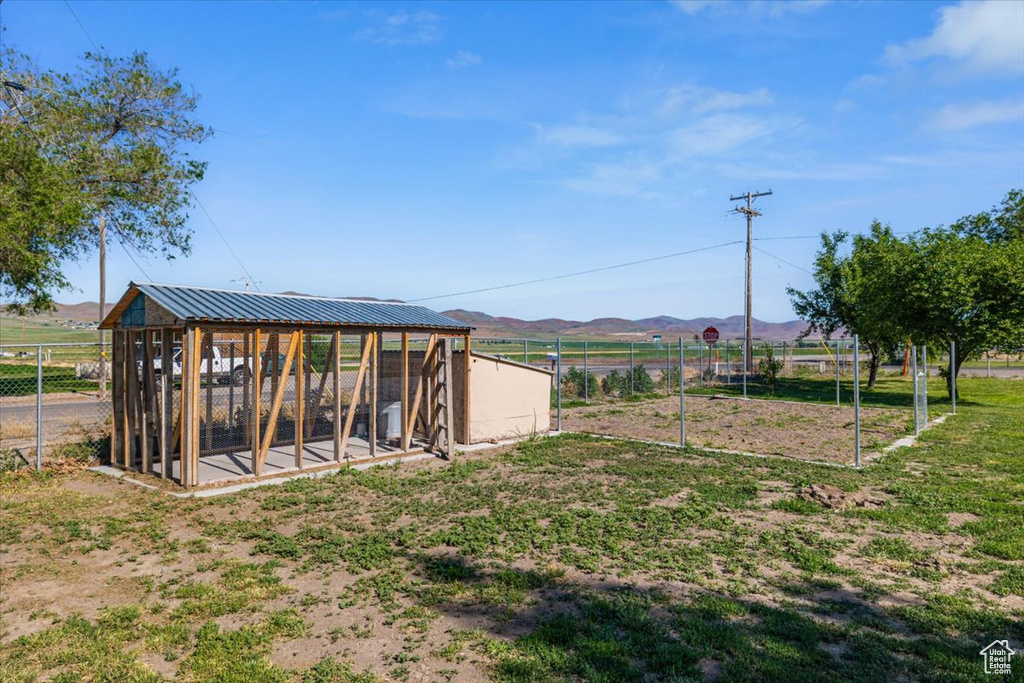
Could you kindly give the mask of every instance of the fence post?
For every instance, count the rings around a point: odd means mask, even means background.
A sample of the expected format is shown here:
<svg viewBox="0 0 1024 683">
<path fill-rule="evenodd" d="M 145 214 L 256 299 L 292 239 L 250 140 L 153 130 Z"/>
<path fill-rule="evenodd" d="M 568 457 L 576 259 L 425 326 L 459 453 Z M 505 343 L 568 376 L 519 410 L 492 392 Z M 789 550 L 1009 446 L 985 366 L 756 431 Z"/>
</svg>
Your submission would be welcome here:
<svg viewBox="0 0 1024 683">
<path fill-rule="evenodd" d="M 588 354 L 588 341 L 583 341 L 583 370 L 584 398 L 585 402 L 589 402 L 589 393 Z"/>
<path fill-rule="evenodd" d="M 951 341 L 951 348 L 950 372 L 951 376 L 951 391 L 952 413 L 956 415 L 956 345 L 955 341 Z"/>
<path fill-rule="evenodd" d="M 749 351 L 746 338 L 744 336 L 743 345 L 743 397 L 747 399 L 747 383 L 748 361 L 748 357 Z"/>
<path fill-rule="evenodd" d="M 556 359 L 557 374 L 556 378 L 557 388 L 557 431 L 561 432 L 562 428 L 562 394 L 561 371 L 561 341 L 559 336 L 556 342 Z"/>
<path fill-rule="evenodd" d="M 683 364 L 684 360 L 683 341 L 682 336 L 679 339 L 679 376 L 680 416 L 680 445 L 685 448 L 686 443 L 685 422 L 685 400 L 684 381 Z"/>
<path fill-rule="evenodd" d="M 853 385 L 854 401 L 855 423 L 855 467 L 861 468 L 861 445 L 860 422 L 860 403 L 859 380 L 859 337 L 856 333 L 853 337 Z"/>
<path fill-rule="evenodd" d="M 921 356 L 923 375 L 923 382 L 921 395 L 923 403 L 923 413 L 925 426 L 927 426 L 929 420 L 928 413 L 928 377 L 927 354 L 927 349 L 926 345 L 921 345 Z"/>
<path fill-rule="evenodd" d="M 42 362 L 42 345 L 37 346 L 37 385 L 36 408 L 36 462 L 35 464 L 37 472 L 41 472 L 42 466 L 43 423 L 42 420 L 42 405 L 43 385 Z"/>
<path fill-rule="evenodd" d="M 731 348 L 730 343 L 727 339 L 726 344 L 727 367 L 726 372 L 728 380 L 728 384 L 732 384 L 731 361 Z"/>
<path fill-rule="evenodd" d="M 837 407 L 841 404 L 840 395 L 840 341 L 837 338 L 835 346 L 835 361 L 836 371 L 835 375 L 836 383 L 836 403 Z"/>
<path fill-rule="evenodd" d="M 698 361 L 698 385 L 702 387 L 703 385 L 703 363 L 702 348 L 700 340 L 697 341 Z"/>
<path fill-rule="evenodd" d="M 524 361 L 523 359 L 524 364 L 529 364 L 528 355 L 528 340 L 524 339 L 523 342 L 523 347 Z"/>
<path fill-rule="evenodd" d="M 989 378 L 991 377 L 991 370 L 990 351 L 986 349 L 986 373 L 987 371 L 986 377 Z"/>
<path fill-rule="evenodd" d="M 919 381 L 917 364 L 918 350 L 917 346 L 911 346 L 912 366 L 913 388 L 914 424 L 915 435 L 920 434 L 919 403 L 920 403 L 919 390 Z"/>
<path fill-rule="evenodd" d="M 634 383 L 634 342 L 630 341 L 630 357 L 629 361 L 630 377 L 630 397 L 632 398 L 635 392 Z"/>
</svg>

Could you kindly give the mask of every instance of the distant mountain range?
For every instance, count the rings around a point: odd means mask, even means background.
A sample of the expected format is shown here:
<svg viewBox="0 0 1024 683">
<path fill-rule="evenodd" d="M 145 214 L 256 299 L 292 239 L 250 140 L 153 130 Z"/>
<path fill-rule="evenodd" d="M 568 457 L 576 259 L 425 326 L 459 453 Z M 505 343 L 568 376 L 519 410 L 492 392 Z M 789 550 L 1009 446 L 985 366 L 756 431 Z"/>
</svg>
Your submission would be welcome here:
<svg viewBox="0 0 1024 683">
<path fill-rule="evenodd" d="M 743 334 L 743 316 L 737 315 L 724 318 L 709 318 L 680 319 L 670 316 L 659 316 L 634 320 L 619 318 L 600 318 L 588 321 L 569 320 L 557 318 L 530 320 L 490 315 L 482 312 L 454 309 L 442 313 L 476 328 L 476 335 L 488 337 L 528 337 L 551 338 L 559 336 L 607 339 L 641 340 L 659 334 L 668 339 L 681 336 L 689 338 L 710 326 L 717 327 L 722 338 L 740 338 Z M 793 340 L 806 329 L 806 324 L 799 320 L 776 323 L 762 321 L 755 318 L 752 325 L 754 337 L 769 340 Z M 77 322 L 96 322 L 98 318 L 98 302 L 84 302 L 76 304 L 58 304 L 58 310 L 45 316 L 59 320 L 71 320 Z M 370 297 L 349 297 L 365 300 L 376 300 Z M 109 303 L 107 309 L 113 308 L 113 303 Z"/>
</svg>

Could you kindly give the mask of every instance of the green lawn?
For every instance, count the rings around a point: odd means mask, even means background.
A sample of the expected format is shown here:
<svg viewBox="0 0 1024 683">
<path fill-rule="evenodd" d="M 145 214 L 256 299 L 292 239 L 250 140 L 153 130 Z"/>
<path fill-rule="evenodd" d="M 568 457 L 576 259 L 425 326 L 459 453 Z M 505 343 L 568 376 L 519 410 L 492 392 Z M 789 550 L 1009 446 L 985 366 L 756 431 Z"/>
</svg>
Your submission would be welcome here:
<svg viewBox="0 0 1024 683">
<path fill-rule="evenodd" d="M 0 681 L 71 680 L 299 681 L 450 680 L 543 681 L 986 681 L 979 650 L 995 639 L 1008 639 L 1019 653 L 1024 639 L 1024 382 L 965 378 L 957 415 L 922 435 L 921 442 L 858 471 L 777 459 L 750 458 L 583 437 L 541 438 L 501 452 L 300 480 L 214 499 L 179 500 L 82 472 L 3 476 L 0 480 L 0 581 Z M 799 496 L 800 488 L 825 483 L 873 503 L 832 511 Z M 879 404 L 906 402 L 909 385 L 892 380 L 878 389 Z M 808 380 L 794 392 L 825 396 L 829 382 Z M 1024 680 L 1024 664 L 1015 659 L 1013 680 Z"/>
</svg>

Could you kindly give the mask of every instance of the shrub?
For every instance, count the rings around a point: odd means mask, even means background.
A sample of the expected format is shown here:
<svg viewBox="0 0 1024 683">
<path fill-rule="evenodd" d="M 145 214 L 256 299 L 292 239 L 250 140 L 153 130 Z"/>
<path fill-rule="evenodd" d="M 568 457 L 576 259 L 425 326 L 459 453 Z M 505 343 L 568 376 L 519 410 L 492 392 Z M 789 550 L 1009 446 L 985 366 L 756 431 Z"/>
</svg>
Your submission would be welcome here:
<svg viewBox="0 0 1024 683">
<path fill-rule="evenodd" d="M 764 356 L 759 362 L 759 373 L 764 384 L 768 385 L 773 393 L 776 389 L 779 373 L 783 370 L 784 363 L 775 357 L 773 347 L 769 342 L 764 345 Z"/>
<path fill-rule="evenodd" d="M 562 380 L 563 386 L 563 393 L 567 393 L 578 397 L 588 396 L 589 399 L 599 395 L 599 383 L 593 372 L 585 372 L 575 367 L 571 366 Z"/>
</svg>

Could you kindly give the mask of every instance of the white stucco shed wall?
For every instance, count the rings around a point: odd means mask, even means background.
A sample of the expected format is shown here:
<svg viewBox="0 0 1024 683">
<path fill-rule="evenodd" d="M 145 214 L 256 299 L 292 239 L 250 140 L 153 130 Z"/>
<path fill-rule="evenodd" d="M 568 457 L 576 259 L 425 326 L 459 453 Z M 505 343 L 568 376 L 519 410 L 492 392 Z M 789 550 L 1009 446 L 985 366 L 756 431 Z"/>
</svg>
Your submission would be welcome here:
<svg viewBox="0 0 1024 683">
<path fill-rule="evenodd" d="M 475 443 L 526 436 L 535 433 L 547 433 L 550 429 L 550 397 L 552 374 L 549 370 L 536 368 L 512 361 L 473 352 L 471 356 L 470 387 L 470 442 Z M 453 360 L 455 400 L 455 425 L 457 435 L 462 433 L 461 407 L 465 394 L 460 388 L 464 354 L 457 354 Z"/>
</svg>

